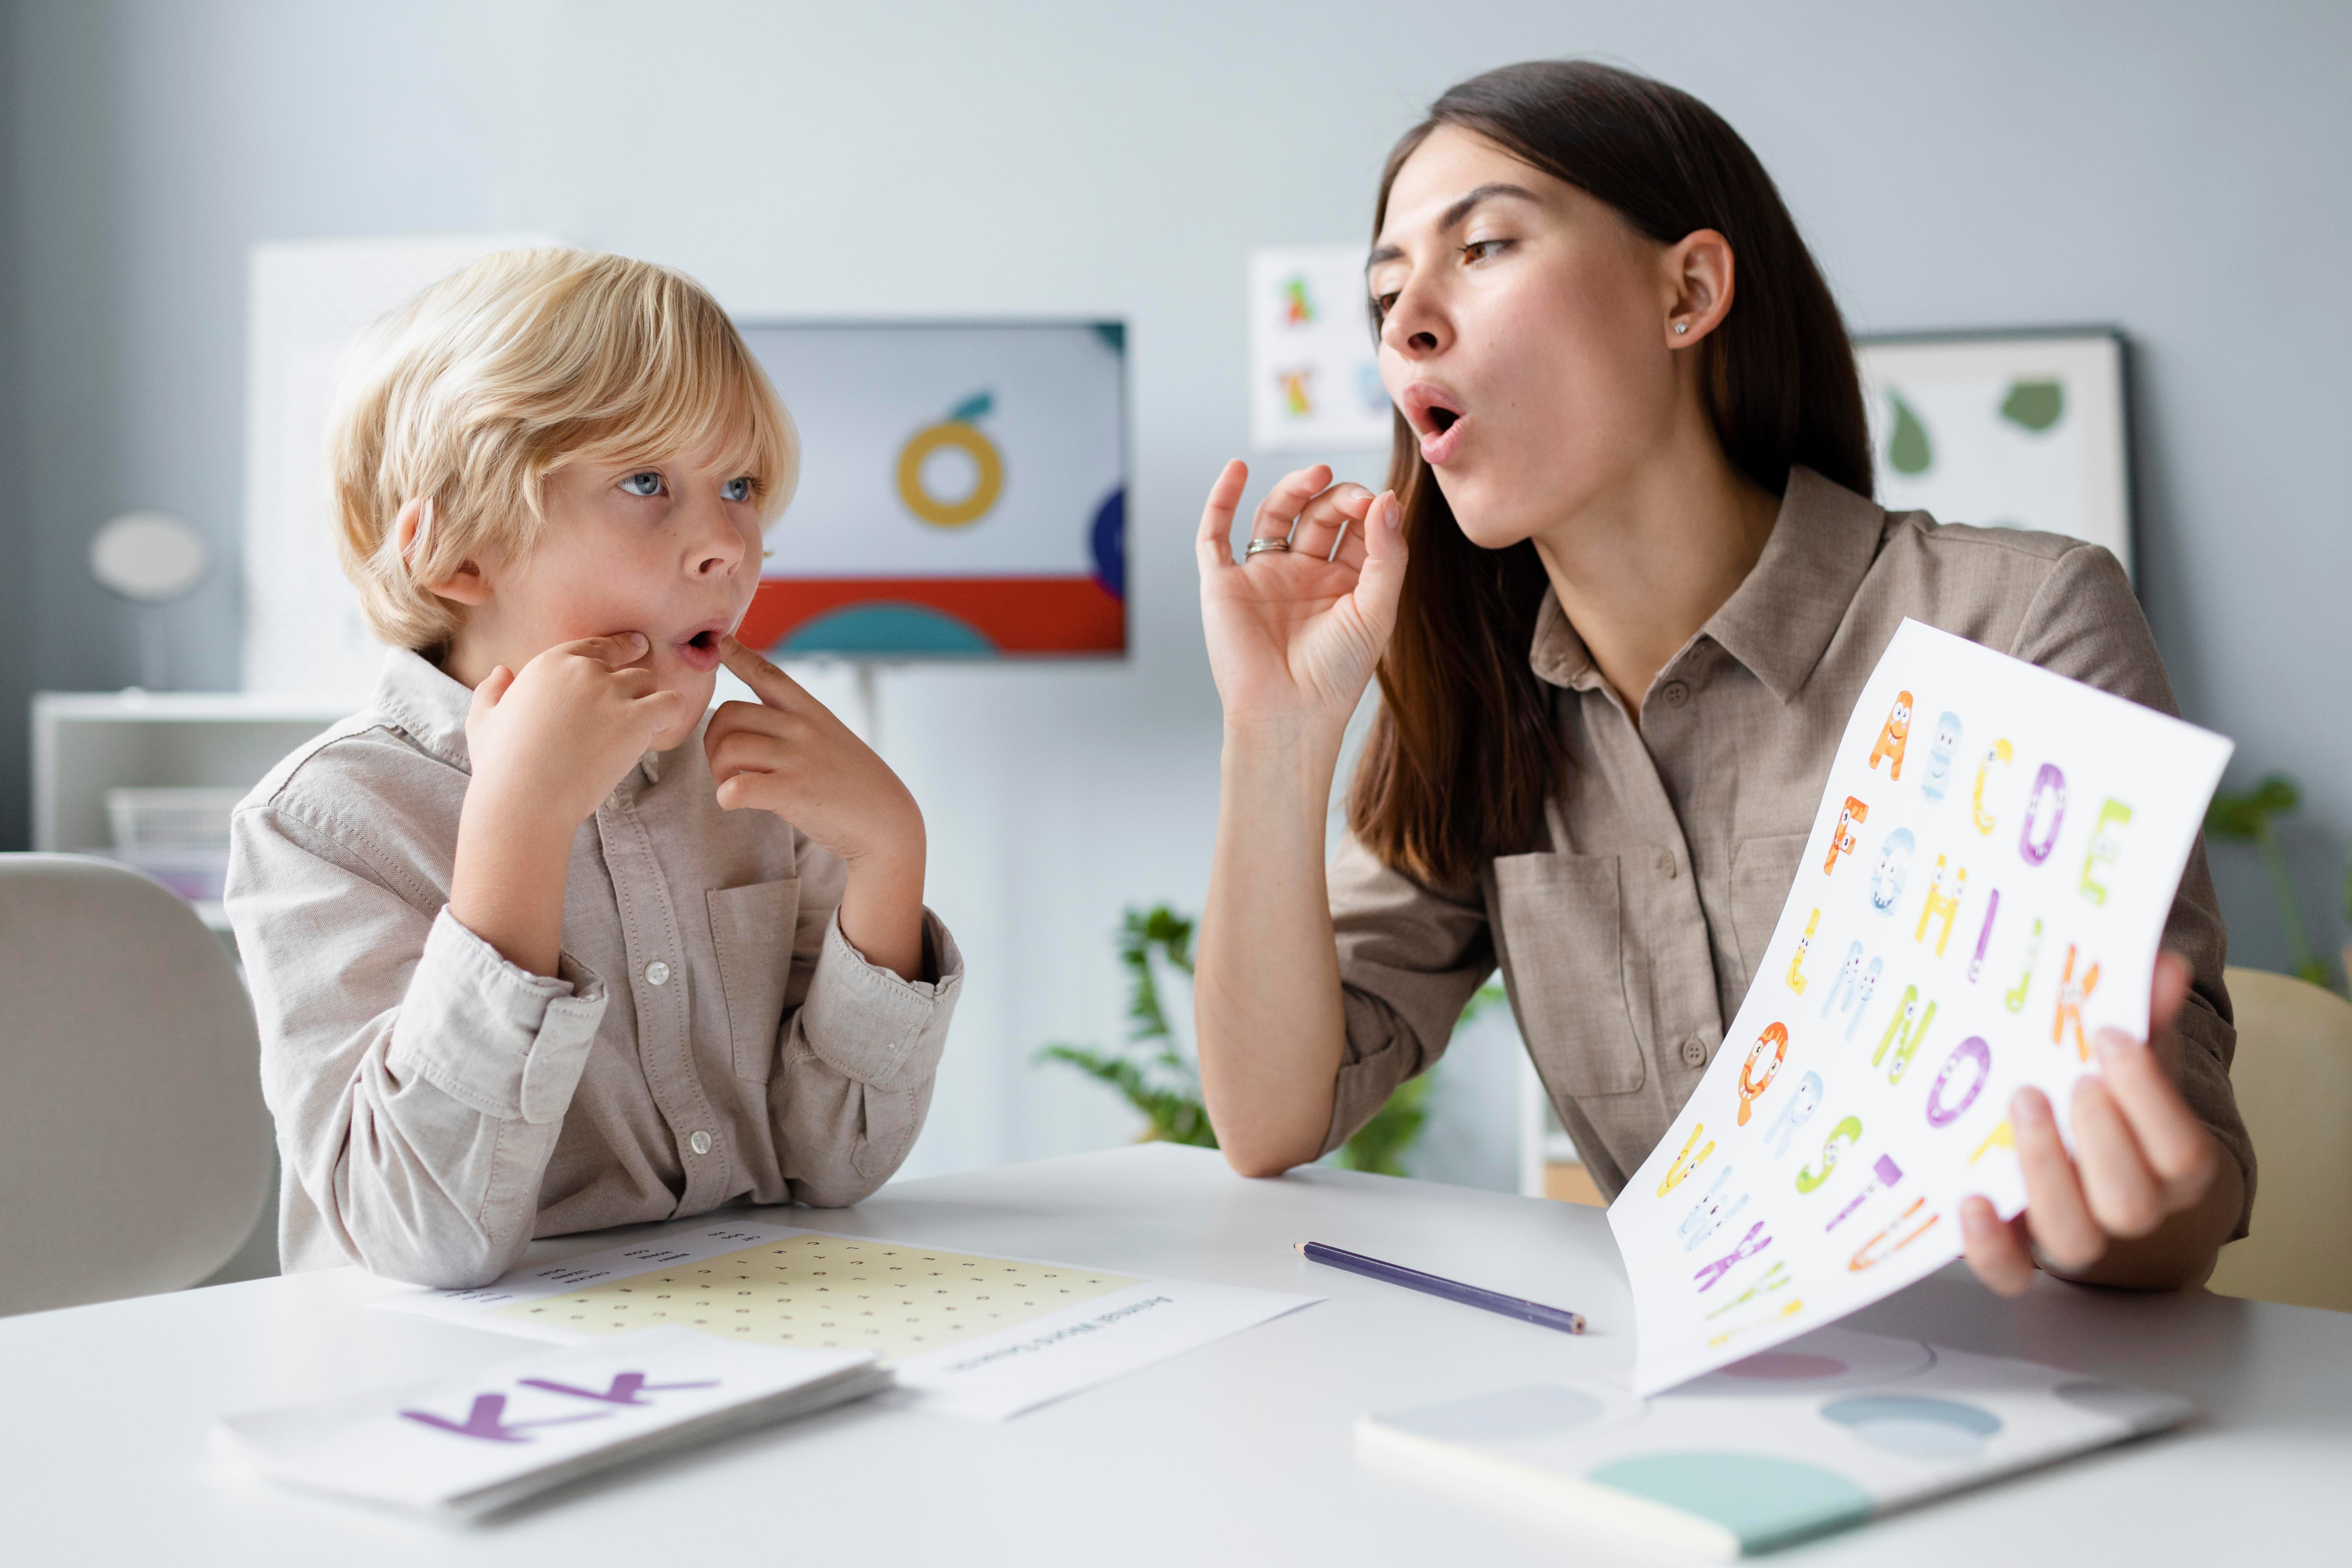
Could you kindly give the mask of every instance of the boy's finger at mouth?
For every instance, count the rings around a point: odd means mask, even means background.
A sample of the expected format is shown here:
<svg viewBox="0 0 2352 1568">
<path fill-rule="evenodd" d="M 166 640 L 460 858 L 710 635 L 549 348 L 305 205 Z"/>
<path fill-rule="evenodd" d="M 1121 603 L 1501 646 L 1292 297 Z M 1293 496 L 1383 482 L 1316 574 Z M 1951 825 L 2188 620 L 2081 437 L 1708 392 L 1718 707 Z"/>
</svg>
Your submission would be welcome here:
<svg viewBox="0 0 2352 1568">
<path fill-rule="evenodd" d="M 645 633 L 635 631 L 621 631 L 601 637 L 584 639 L 574 647 L 581 651 L 601 659 L 615 671 L 651 656 L 653 640 Z"/>
<path fill-rule="evenodd" d="M 761 678 L 780 673 L 764 656 L 744 645 L 732 634 L 722 636 L 719 646 L 722 664 L 758 689 L 761 685 Z"/>
<path fill-rule="evenodd" d="M 723 665 L 742 679 L 767 706 L 791 708 L 805 694 L 796 681 L 766 658 L 729 636 L 720 643 Z"/>
</svg>

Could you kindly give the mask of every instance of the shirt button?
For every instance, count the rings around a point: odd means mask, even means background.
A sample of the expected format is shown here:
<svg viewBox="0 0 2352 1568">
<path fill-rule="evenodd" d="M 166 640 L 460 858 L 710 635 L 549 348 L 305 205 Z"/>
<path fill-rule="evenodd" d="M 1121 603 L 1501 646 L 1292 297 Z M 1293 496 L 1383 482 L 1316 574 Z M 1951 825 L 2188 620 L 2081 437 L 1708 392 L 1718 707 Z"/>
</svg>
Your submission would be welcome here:
<svg viewBox="0 0 2352 1568">
<path fill-rule="evenodd" d="M 1704 1065 L 1706 1054 L 1705 1042 L 1699 1037 L 1692 1036 L 1684 1040 L 1680 1048 L 1680 1054 L 1685 1065 L 1695 1068 Z"/>
<path fill-rule="evenodd" d="M 1679 708 L 1685 703 L 1689 695 L 1689 689 L 1683 681 L 1676 680 L 1667 683 L 1661 690 L 1660 695 L 1669 707 Z"/>
<path fill-rule="evenodd" d="M 713 1145 L 713 1141 L 710 1134 L 705 1131 L 697 1131 L 690 1137 L 689 1145 L 696 1155 L 708 1155 Z"/>
<path fill-rule="evenodd" d="M 1676 863 L 1675 855 L 1670 849 L 1661 850 L 1656 863 L 1659 872 L 1667 879 L 1672 880 L 1676 875 Z"/>
<path fill-rule="evenodd" d="M 620 790 L 616 788 L 608 796 L 605 804 L 607 808 L 616 812 L 622 810 L 625 804 L 624 796 Z"/>
<path fill-rule="evenodd" d="M 671 975 L 671 966 L 665 962 L 657 959 L 648 963 L 644 972 L 645 977 L 648 984 L 657 987 L 665 984 Z"/>
</svg>

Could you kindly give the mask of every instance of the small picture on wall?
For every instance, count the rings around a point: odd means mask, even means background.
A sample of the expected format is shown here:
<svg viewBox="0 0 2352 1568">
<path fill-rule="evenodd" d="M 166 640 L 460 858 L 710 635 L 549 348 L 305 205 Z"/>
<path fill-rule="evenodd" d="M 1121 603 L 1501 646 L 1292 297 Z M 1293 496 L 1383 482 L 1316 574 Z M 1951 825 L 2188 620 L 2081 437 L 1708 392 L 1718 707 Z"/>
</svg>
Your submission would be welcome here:
<svg viewBox="0 0 2352 1568">
<path fill-rule="evenodd" d="M 1890 510 L 1926 510 L 1939 521 L 2027 529 L 2072 536 L 2105 546 L 2130 574 L 2134 571 L 2124 343 L 2119 333 L 2105 328 L 2038 331 L 1869 336 L 1854 342 L 1874 445 L 1878 500 Z"/>
<path fill-rule="evenodd" d="M 1364 247 L 1359 245 L 1287 247 L 1253 251 L 1249 265 L 1253 444 L 1263 451 L 1385 448 L 1392 438 L 1393 407 L 1381 380 L 1364 290 Z"/>
</svg>

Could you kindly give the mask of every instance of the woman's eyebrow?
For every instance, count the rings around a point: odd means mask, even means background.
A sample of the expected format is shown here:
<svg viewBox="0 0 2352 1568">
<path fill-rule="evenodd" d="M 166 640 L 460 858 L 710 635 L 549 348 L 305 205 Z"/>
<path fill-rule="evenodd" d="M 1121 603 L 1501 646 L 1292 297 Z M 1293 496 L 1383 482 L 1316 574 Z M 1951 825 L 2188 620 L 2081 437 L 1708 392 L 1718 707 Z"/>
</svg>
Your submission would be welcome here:
<svg viewBox="0 0 2352 1568">
<path fill-rule="evenodd" d="M 1490 199 L 1515 198 L 1535 203 L 1539 199 L 1534 192 L 1519 184 L 1495 181 L 1475 188 L 1453 203 L 1441 214 L 1435 227 L 1440 234 L 1458 226 L 1476 206 Z M 1399 247 L 1391 245 L 1376 247 L 1368 257 L 1366 268 L 1403 257 L 1403 250 Z"/>
</svg>

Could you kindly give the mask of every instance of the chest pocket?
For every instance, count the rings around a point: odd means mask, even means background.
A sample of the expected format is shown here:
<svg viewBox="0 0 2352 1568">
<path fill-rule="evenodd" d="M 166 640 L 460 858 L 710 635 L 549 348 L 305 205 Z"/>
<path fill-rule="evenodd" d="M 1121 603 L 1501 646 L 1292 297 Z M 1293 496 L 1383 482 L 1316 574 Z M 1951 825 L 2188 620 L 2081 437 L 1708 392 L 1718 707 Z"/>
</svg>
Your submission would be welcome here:
<svg viewBox="0 0 2352 1568">
<path fill-rule="evenodd" d="M 1646 1069 L 1626 998 L 1618 858 L 1541 853 L 1497 858 L 1492 864 L 1496 910 L 1496 925 L 1523 1032 L 1548 1083 L 1573 1097 L 1624 1093 L 1643 1087 Z"/>
<path fill-rule="evenodd" d="M 1734 940 L 1744 975 L 1741 995 L 1752 983 L 1798 872 L 1809 835 L 1801 833 L 1748 838 L 1735 846 L 1731 864 L 1729 904 Z"/>
<path fill-rule="evenodd" d="M 734 1072 L 739 1079 L 765 1083 L 772 1070 L 792 963 L 798 890 L 797 878 L 707 892 L 706 899 L 724 997 Z"/>
</svg>

